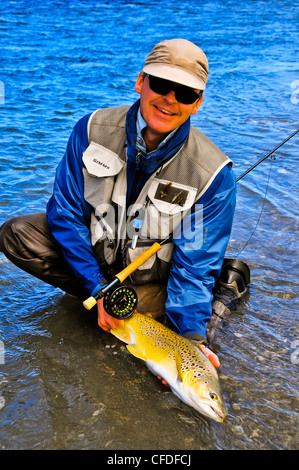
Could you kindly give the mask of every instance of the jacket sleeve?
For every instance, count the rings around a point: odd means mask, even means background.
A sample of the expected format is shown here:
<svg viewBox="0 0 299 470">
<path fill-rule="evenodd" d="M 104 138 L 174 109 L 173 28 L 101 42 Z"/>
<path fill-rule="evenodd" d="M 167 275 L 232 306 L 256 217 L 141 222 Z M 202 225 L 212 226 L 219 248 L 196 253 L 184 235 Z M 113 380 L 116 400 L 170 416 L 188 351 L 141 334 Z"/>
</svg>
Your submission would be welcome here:
<svg viewBox="0 0 299 470">
<path fill-rule="evenodd" d="M 206 338 L 206 323 L 210 320 L 212 313 L 212 290 L 216 281 L 219 277 L 232 226 L 236 199 L 236 181 L 231 165 L 226 165 L 217 176 L 206 192 L 197 202 L 194 207 L 194 211 L 183 220 L 181 230 L 182 235 L 173 239 L 175 246 L 171 271 L 168 283 L 168 298 L 166 304 L 166 312 L 174 327 L 183 335 L 191 335 L 195 338 Z"/>
<path fill-rule="evenodd" d="M 88 145 L 87 126 L 89 114 L 76 123 L 68 142 L 66 151 L 62 159 L 57 168 L 54 185 L 53 194 L 47 205 L 47 216 L 49 228 L 54 237 L 60 245 L 63 254 L 75 275 L 85 288 L 89 294 L 92 294 L 100 288 L 99 283 L 104 277 L 103 273 L 94 254 L 91 244 L 89 227 L 91 212 L 91 207 L 84 199 L 84 179 L 82 169 L 82 154 L 86 149 Z"/>
</svg>

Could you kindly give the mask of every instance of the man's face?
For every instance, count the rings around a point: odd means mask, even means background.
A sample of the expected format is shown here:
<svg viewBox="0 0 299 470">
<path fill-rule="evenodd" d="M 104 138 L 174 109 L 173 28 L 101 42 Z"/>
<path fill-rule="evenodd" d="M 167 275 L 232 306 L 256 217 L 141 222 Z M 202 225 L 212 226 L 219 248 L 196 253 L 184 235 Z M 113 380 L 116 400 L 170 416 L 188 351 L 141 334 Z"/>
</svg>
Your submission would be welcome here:
<svg viewBox="0 0 299 470">
<path fill-rule="evenodd" d="M 152 91 L 149 85 L 149 80 L 148 76 L 143 77 L 141 72 L 137 79 L 135 87 L 136 92 L 140 94 L 140 110 L 143 118 L 147 124 L 149 131 L 164 138 L 169 133 L 185 122 L 191 114 L 194 115 L 198 110 L 203 100 L 203 96 L 192 104 L 184 104 L 177 101 L 173 89 L 166 95 L 160 95 Z"/>
</svg>

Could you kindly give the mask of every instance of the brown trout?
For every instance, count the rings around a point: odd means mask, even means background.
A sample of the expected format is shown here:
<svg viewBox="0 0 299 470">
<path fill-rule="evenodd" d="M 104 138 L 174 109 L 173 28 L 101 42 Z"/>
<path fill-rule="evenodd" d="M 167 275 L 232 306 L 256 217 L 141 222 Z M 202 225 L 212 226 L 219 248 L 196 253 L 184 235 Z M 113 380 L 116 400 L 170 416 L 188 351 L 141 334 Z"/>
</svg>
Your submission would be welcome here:
<svg viewBox="0 0 299 470">
<path fill-rule="evenodd" d="M 216 369 L 202 351 L 187 339 L 179 335 L 148 315 L 135 312 L 132 316 L 125 320 L 122 326 L 114 328 L 111 333 L 119 339 L 127 344 L 127 349 L 135 356 L 145 361 L 147 366 L 152 373 L 165 379 L 173 392 L 184 402 L 194 408 L 202 414 L 218 422 L 222 422 L 227 414 Z"/>
</svg>

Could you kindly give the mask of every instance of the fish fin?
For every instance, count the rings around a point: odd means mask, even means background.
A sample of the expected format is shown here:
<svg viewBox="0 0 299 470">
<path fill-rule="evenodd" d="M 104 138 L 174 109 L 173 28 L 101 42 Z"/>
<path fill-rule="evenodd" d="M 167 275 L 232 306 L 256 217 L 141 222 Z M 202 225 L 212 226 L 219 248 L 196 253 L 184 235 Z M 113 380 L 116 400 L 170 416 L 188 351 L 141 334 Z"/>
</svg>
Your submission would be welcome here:
<svg viewBox="0 0 299 470">
<path fill-rule="evenodd" d="M 192 372 L 193 371 L 189 370 L 185 372 L 182 371 L 182 366 L 181 368 L 182 362 L 182 357 L 176 348 L 175 353 L 175 358 L 177 371 L 179 380 L 183 383 L 186 382 L 187 377 L 190 376 L 190 372 Z"/>
<path fill-rule="evenodd" d="M 193 371 L 191 370 L 187 370 L 189 371 L 186 371 L 183 377 L 183 382 L 185 386 L 188 383 L 192 382 L 193 378 Z"/>
<path fill-rule="evenodd" d="M 179 380 L 182 382 L 183 382 L 183 378 L 184 379 L 181 367 L 182 361 L 182 357 L 179 353 L 177 349 L 175 351 L 175 359 L 177 371 Z"/>
<path fill-rule="evenodd" d="M 130 327 L 127 326 L 129 325 L 124 324 L 110 330 L 111 334 L 112 334 L 122 341 L 126 343 L 131 343 L 132 341 L 132 331 Z"/>
<path fill-rule="evenodd" d="M 141 349 L 138 345 L 134 344 L 130 344 L 126 346 L 130 353 L 136 357 L 140 358 L 141 359 L 146 361 L 147 359 L 147 357 L 144 350 Z"/>
</svg>

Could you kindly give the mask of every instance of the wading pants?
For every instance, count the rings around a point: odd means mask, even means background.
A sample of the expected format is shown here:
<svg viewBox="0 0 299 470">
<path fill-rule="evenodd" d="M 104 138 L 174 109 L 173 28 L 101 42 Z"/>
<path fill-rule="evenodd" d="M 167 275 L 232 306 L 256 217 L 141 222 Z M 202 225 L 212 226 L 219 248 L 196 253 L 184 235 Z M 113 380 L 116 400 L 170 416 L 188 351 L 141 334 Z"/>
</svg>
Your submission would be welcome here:
<svg viewBox="0 0 299 470">
<path fill-rule="evenodd" d="M 82 298 L 86 297 L 87 293 L 75 277 L 63 256 L 55 239 L 49 231 L 47 221 L 46 213 L 38 213 L 13 218 L 2 225 L 0 229 L 0 249 L 10 261 L 23 270 L 53 286 L 58 287 L 70 294 Z"/>
<path fill-rule="evenodd" d="M 32 214 L 16 217 L 4 223 L 0 229 L 0 249 L 10 261 L 23 270 L 49 284 L 62 290 L 67 293 L 84 300 L 90 295 L 76 278 L 67 262 L 60 251 L 59 245 L 48 229 L 47 217 L 45 213 Z M 133 286 L 138 296 L 138 303 L 137 310 L 141 313 L 151 312 L 156 318 L 165 313 L 166 290 L 166 286 L 159 283 L 152 283 L 140 286 Z M 123 284 L 131 286 L 130 280 L 126 280 Z M 122 269 L 115 267 L 114 272 L 115 274 Z"/>
</svg>

